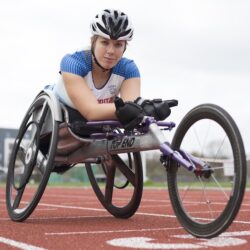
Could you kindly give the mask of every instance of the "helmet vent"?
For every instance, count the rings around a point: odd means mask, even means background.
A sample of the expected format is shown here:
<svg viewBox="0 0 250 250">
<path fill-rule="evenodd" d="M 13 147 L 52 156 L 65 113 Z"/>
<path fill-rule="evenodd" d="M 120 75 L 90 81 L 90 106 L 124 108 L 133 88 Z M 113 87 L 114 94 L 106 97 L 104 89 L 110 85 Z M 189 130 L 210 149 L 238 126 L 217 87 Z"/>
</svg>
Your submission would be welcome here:
<svg viewBox="0 0 250 250">
<path fill-rule="evenodd" d="M 100 30 L 105 34 L 109 35 L 109 32 L 98 23 L 97 24 L 99 30 Z"/>
<path fill-rule="evenodd" d="M 105 26 L 107 25 L 106 19 L 104 15 L 102 15 L 102 20 Z"/>
</svg>

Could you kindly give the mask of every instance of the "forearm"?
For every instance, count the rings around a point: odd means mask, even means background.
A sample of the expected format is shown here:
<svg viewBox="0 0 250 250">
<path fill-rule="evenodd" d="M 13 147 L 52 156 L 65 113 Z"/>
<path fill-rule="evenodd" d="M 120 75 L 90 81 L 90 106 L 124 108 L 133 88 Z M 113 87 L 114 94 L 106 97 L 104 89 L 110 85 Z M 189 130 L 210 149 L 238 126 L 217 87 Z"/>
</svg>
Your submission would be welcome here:
<svg viewBox="0 0 250 250">
<path fill-rule="evenodd" d="M 86 108 L 84 111 L 84 116 L 88 121 L 105 120 L 112 120 L 117 119 L 115 113 L 115 105 L 112 103 L 108 103 L 102 104 L 96 103 L 98 104 L 92 105 L 86 112 Z M 81 114 L 81 107 L 78 108 L 78 109 Z"/>
<path fill-rule="evenodd" d="M 112 119 L 116 119 L 115 112 L 115 107 L 114 103 L 101 103 L 103 104 L 98 103 L 97 99 L 91 93 L 84 98 L 76 94 L 75 95 L 71 95 L 71 99 L 75 107 L 82 115 L 84 117 L 89 121 L 103 120 Z"/>
<path fill-rule="evenodd" d="M 125 101 L 133 101 L 138 97 L 140 96 L 141 89 L 141 85 L 140 78 L 130 78 L 132 79 L 125 80 L 122 85 L 120 90 L 120 94 L 121 98 Z"/>
</svg>

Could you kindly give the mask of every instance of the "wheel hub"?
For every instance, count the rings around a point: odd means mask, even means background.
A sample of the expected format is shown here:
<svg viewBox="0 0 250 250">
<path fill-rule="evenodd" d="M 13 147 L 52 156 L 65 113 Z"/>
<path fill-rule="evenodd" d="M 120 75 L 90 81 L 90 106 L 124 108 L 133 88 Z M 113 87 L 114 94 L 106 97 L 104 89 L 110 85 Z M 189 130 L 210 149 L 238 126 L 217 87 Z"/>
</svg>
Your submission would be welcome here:
<svg viewBox="0 0 250 250">
<path fill-rule="evenodd" d="M 26 153 L 25 158 L 25 164 L 29 164 L 32 158 L 33 152 L 32 148 L 30 147 L 29 147 Z"/>
<path fill-rule="evenodd" d="M 213 173 L 213 171 L 210 167 L 204 168 L 203 169 L 200 165 L 194 172 L 197 178 L 198 177 L 203 177 L 207 179 L 208 179 L 210 178 L 212 173 Z"/>
</svg>

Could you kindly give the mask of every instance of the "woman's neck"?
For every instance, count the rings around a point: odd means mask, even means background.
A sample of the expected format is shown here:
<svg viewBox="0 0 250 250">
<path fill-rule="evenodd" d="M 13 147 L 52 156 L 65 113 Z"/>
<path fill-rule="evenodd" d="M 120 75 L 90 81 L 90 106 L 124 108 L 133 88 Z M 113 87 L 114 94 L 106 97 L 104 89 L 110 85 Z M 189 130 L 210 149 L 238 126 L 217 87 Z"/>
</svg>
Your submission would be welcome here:
<svg viewBox="0 0 250 250">
<path fill-rule="evenodd" d="M 104 86 L 108 80 L 110 76 L 111 72 L 111 70 L 105 71 L 103 71 L 98 65 L 97 66 L 93 60 L 92 62 L 92 76 L 94 84 L 97 87 L 95 88 L 100 88 Z"/>
</svg>

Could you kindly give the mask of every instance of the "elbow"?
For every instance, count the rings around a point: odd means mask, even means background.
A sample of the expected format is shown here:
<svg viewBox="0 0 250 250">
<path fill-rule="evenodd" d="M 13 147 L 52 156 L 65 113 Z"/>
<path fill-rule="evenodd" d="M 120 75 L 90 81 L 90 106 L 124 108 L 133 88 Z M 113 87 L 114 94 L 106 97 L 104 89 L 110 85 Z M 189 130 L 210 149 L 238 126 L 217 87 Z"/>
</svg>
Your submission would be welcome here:
<svg viewBox="0 0 250 250">
<path fill-rule="evenodd" d="M 77 109 L 84 118 L 88 121 L 98 120 L 97 115 L 97 111 L 96 113 L 98 106 L 94 103 L 87 103 L 89 104 L 81 105 L 83 104 L 79 105 L 80 104 L 76 105 L 75 103 L 76 110 Z"/>
<path fill-rule="evenodd" d="M 114 105 L 110 105 L 98 104 L 96 105 L 90 105 L 80 112 L 84 117 L 86 119 L 89 121 L 105 120 L 110 119 L 116 119 L 115 114 L 115 110 Z"/>
<path fill-rule="evenodd" d="M 95 121 L 96 120 L 95 116 L 91 114 L 88 114 L 84 117 L 88 120 L 86 121 Z"/>
<path fill-rule="evenodd" d="M 87 108 L 89 109 L 85 110 L 84 115 L 83 114 L 84 118 L 85 118 L 89 121 L 94 121 L 99 119 L 96 117 L 96 114 L 95 109 L 91 108 Z"/>
</svg>

